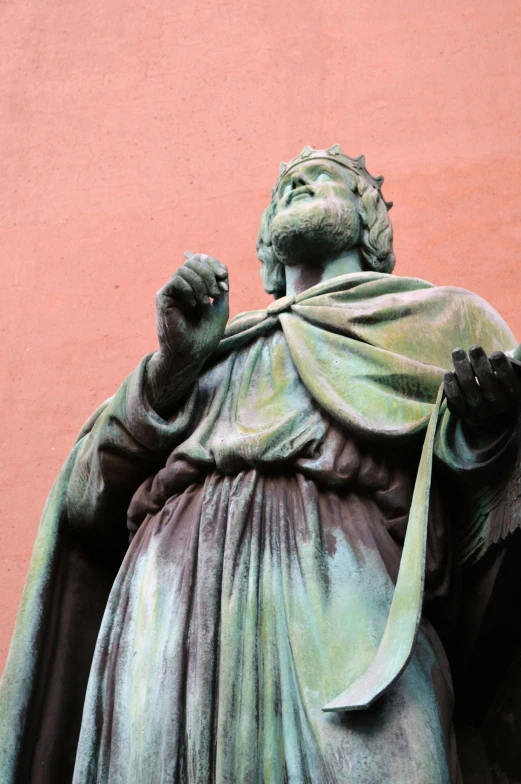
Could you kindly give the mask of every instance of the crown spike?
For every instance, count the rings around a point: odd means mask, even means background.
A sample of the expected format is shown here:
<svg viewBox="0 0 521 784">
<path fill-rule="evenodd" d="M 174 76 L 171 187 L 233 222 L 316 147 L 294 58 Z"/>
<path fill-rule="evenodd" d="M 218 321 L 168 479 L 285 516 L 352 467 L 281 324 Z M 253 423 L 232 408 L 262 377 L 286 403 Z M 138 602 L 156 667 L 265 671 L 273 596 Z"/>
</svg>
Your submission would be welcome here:
<svg viewBox="0 0 521 784">
<path fill-rule="evenodd" d="M 380 189 L 384 181 L 384 177 L 382 176 L 376 176 L 378 177 L 374 177 L 374 179 L 377 184 L 379 189 Z"/>
<path fill-rule="evenodd" d="M 303 150 L 301 154 L 301 157 L 308 157 L 314 151 L 312 147 L 308 145 L 306 145 Z"/>
<path fill-rule="evenodd" d="M 283 174 L 287 167 L 287 163 L 285 162 L 281 162 L 279 168 L 279 177 Z"/>
<path fill-rule="evenodd" d="M 365 168 L 366 162 L 365 157 L 363 154 L 359 156 L 354 160 L 360 165 L 358 166 Z"/>
<path fill-rule="evenodd" d="M 341 152 L 340 144 L 336 143 L 326 150 L 327 153 L 334 155 L 339 155 Z"/>
</svg>

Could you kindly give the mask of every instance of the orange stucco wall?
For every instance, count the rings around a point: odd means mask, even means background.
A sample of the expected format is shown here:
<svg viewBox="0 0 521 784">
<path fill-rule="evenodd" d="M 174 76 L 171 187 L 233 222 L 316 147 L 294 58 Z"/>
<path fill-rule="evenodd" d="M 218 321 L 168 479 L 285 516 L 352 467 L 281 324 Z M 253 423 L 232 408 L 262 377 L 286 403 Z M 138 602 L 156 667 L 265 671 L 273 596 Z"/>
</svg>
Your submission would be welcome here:
<svg viewBox="0 0 521 784">
<path fill-rule="evenodd" d="M 171 0 L 76 2 L 68 0 L 8 0 L 0 6 L 0 91 L 1 375 L 0 669 L 5 657 L 41 511 L 52 482 L 82 422 L 154 345 L 154 293 L 183 259 L 184 249 L 213 253 L 230 267 L 232 312 L 265 305 L 254 249 L 258 222 L 281 161 L 298 153 L 306 143 L 326 147 L 338 140 L 350 155 L 366 154 L 370 172 L 386 174 L 385 197 L 393 200 L 397 272 L 474 289 L 498 308 L 521 339 L 521 314 L 518 308 L 521 254 L 520 122 L 521 118 L 521 13 L 518 0 L 437 0 L 300 1 L 261 0 L 178 3 Z"/>
</svg>

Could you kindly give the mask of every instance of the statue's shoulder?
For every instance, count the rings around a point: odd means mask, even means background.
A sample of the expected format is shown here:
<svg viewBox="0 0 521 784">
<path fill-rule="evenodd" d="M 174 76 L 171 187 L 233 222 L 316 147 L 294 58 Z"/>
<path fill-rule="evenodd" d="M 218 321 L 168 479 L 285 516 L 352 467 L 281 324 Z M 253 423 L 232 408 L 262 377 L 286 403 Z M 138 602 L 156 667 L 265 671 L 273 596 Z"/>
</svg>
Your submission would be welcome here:
<svg viewBox="0 0 521 784">
<path fill-rule="evenodd" d="M 479 295 L 472 291 L 461 287 L 447 285 L 445 286 L 434 286 L 434 291 L 436 296 L 445 298 L 449 301 L 459 304 L 464 307 L 470 308 L 477 313 L 480 312 L 487 316 L 492 316 L 496 318 L 501 318 L 496 310 L 489 302 Z"/>
<path fill-rule="evenodd" d="M 499 318 L 499 315 L 492 305 L 479 295 L 468 289 L 456 286 L 448 285 L 439 285 L 419 278 L 394 276 L 397 289 L 401 289 L 405 291 L 422 291 L 426 297 L 439 300 L 444 300 L 457 306 L 467 307 L 479 312 L 481 311 L 484 315 L 493 315 Z"/>
<path fill-rule="evenodd" d="M 444 302 L 446 313 L 452 312 L 452 318 L 468 328 L 469 332 L 473 332 L 472 342 L 485 344 L 494 336 L 501 342 L 499 347 L 503 350 L 507 350 L 517 345 L 516 341 L 512 332 L 504 319 L 490 303 L 479 295 L 467 289 L 453 286 L 436 286 L 433 290 L 433 296 Z"/>
<path fill-rule="evenodd" d="M 230 319 L 225 329 L 224 338 L 228 338 L 246 330 L 256 326 L 267 318 L 268 312 L 264 309 L 242 312 Z"/>
</svg>

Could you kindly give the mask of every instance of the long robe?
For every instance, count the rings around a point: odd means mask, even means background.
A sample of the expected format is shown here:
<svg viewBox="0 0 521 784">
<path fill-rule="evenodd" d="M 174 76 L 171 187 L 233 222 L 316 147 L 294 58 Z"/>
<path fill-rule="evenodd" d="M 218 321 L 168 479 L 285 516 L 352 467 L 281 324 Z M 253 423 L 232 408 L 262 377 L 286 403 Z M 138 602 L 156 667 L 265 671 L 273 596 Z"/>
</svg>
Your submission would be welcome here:
<svg viewBox="0 0 521 784">
<path fill-rule="evenodd" d="M 222 344 L 178 411 L 166 423 L 147 405 L 143 380 L 146 360 L 86 428 L 67 463 L 45 515 L 2 688 L 1 727 L 4 731 L 2 782 L 70 780 L 71 761 L 76 758 L 74 783 L 348 781 L 455 782 L 459 774 L 452 729 L 452 692 L 449 667 L 436 631 L 424 617 L 411 661 L 400 678 L 371 710 L 353 715 L 323 713 L 322 707 L 365 670 L 376 652 L 391 606 L 422 440 L 452 348 L 480 342 L 488 352 L 512 349 L 516 343 L 506 325 L 486 303 L 468 292 L 375 273 L 346 275 L 231 322 Z M 435 485 L 432 496 L 425 597 L 439 619 L 450 605 L 454 571 L 452 517 Z M 461 425 L 444 410 L 437 447 L 439 462 L 459 482 L 500 463 L 516 435 L 511 426 L 486 448 L 474 449 Z M 117 551 L 126 519 L 133 538 L 111 591 L 98 635 L 97 629 L 112 569 L 100 556 L 107 541 Z M 81 655 L 74 706 L 62 692 L 72 675 L 64 647 L 75 648 L 77 627 L 83 621 L 88 639 Z M 487 542 L 487 515 L 471 529 L 471 553 Z M 78 749 L 79 700 L 88 666 L 90 673 Z M 47 652 L 54 647 L 61 662 L 58 669 Z M 30 737 L 34 753 L 22 754 Z M 93 637 L 97 642 L 91 666 Z"/>
</svg>

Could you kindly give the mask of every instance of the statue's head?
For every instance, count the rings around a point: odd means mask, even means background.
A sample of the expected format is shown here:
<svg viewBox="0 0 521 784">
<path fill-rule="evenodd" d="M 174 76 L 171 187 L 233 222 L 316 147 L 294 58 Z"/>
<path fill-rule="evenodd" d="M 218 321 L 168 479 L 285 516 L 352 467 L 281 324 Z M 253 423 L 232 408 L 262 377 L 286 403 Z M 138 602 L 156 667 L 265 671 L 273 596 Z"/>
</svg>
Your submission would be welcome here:
<svg viewBox="0 0 521 784">
<path fill-rule="evenodd" d="M 358 248 L 362 264 L 365 269 L 391 273 L 395 264 L 392 242 L 393 234 L 388 212 L 392 204 L 385 201 L 381 192 L 383 177 L 373 178 L 366 169 L 364 156 L 352 159 L 342 153 L 338 144 L 326 150 L 315 150 L 306 146 L 301 155 L 289 162 L 281 164 L 278 180 L 273 190 L 271 203 L 263 213 L 257 244 L 258 256 L 262 264 L 261 272 L 265 290 L 277 297 L 284 296 L 286 288 L 285 267 L 305 262 L 312 264 L 354 248 Z"/>
</svg>

